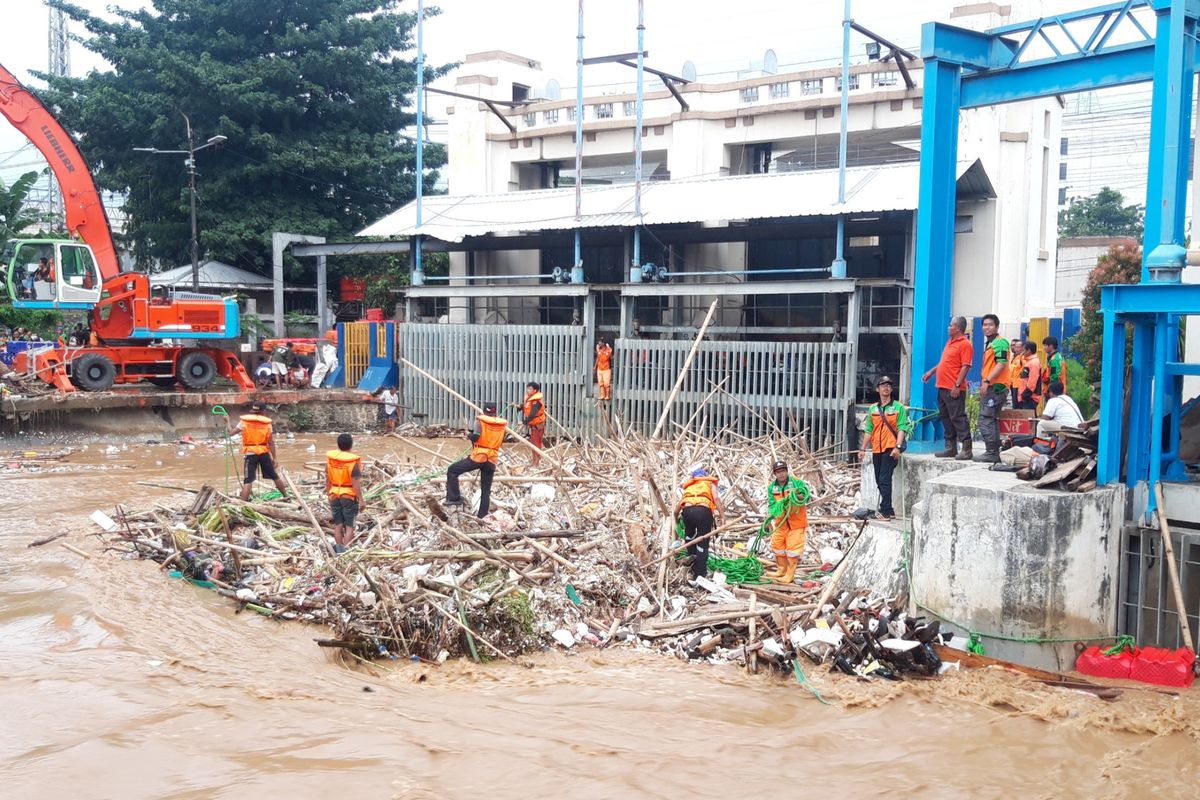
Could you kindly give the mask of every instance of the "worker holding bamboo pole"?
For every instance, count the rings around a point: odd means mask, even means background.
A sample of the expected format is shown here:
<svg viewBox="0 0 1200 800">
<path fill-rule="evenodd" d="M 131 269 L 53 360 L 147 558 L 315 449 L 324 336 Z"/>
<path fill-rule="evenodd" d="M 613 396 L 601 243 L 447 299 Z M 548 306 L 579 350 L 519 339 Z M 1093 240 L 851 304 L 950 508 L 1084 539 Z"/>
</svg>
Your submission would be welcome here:
<svg viewBox="0 0 1200 800">
<path fill-rule="evenodd" d="M 777 563 L 776 571 L 767 575 L 773 581 L 784 584 L 792 584 L 806 542 L 807 506 L 811 499 L 811 493 L 804 481 L 790 474 L 787 464 L 782 461 L 777 461 L 772 465 L 773 479 L 768 485 L 768 515 L 764 525 L 769 526 L 775 520 L 775 527 L 771 540 L 771 547 Z"/>
<path fill-rule="evenodd" d="M 463 506 L 459 483 L 460 476 L 471 471 L 480 471 L 480 498 L 478 516 L 483 519 L 490 511 L 490 493 L 499 452 L 507 431 L 507 421 L 496 415 L 497 405 L 493 401 L 482 405 L 483 413 L 476 415 L 476 425 L 469 438 L 474 446 L 468 456 L 452 464 L 447 470 L 447 486 L 445 506 Z"/>
</svg>

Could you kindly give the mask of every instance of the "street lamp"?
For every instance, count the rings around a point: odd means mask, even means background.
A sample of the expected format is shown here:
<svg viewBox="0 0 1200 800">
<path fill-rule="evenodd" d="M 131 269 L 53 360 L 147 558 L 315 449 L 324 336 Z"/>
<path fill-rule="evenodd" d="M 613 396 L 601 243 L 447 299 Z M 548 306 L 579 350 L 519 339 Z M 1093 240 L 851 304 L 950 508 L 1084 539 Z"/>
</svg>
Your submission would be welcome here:
<svg viewBox="0 0 1200 800">
<path fill-rule="evenodd" d="M 179 111 L 186 124 L 188 145 L 186 150 L 165 150 L 149 147 L 134 147 L 135 151 L 159 154 L 182 154 L 187 156 L 184 162 L 188 172 L 189 180 L 191 233 L 190 250 L 192 265 L 192 288 L 195 293 L 199 291 L 198 237 L 196 199 L 197 199 L 195 153 L 208 147 L 218 145 L 228 140 L 224 135 L 211 136 L 203 145 L 195 146 L 190 118 L 184 112 Z"/>
</svg>

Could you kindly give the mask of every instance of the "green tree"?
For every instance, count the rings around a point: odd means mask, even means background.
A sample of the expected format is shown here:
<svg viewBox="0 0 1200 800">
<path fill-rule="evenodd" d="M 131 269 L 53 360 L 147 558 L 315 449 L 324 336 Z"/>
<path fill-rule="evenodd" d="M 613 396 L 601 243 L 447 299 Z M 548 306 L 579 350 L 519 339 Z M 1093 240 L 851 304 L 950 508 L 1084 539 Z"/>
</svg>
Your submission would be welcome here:
<svg viewBox="0 0 1200 800">
<path fill-rule="evenodd" d="M 29 194 L 39 178 L 39 172 L 31 171 L 22 175 L 9 186 L 0 178 L 0 241 L 6 241 L 32 229 L 39 229 L 51 221 L 51 215 L 39 211 L 29 204 Z"/>
<path fill-rule="evenodd" d="M 1143 234 L 1144 206 L 1136 204 L 1126 205 L 1123 193 L 1105 186 L 1093 196 L 1073 200 L 1069 206 L 1059 212 L 1058 229 L 1061 237 L 1105 236 L 1128 236 L 1140 241 Z"/>
<path fill-rule="evenodd" d="M 134 146 L 178 151 L 187 145 L 183 113 L 189 115 L 197 146 L 220 134 L 228 141 L 197 154 L 201 248 L 206 256 L 262 272 L 270 262 L 270 233 L 288 231 L 336 237 L 347 237 L 414 196 L 415 145 L 399 133 L 414 120 L 408 111 L 415 82 L 415 59 L 400 56 L 412 50 L 416 14 L 398 12 L 399 0 L 152 0 L 149 9 L 111 9 L 116 21 L 105 21 L 64 0 L 49 0 L 88 30 L 83 45 L 103 57 L 114 69 L 77 78 L 39 75 L 50 87 L 41 94 L 75 133 L 101 187 L 126 194 L 130 243 L 139 262 L 187 263 L 190 235 L 185 158 L 132 151 Z M 444 149 L 432 145 L 426 152 L 426 185 L 431 187 L 444 160 Z M 442 69 L 427 70 L 427 79 L 443 73 Z"/>
<path fill-rule="evenodd" d="M 1089 385 L 1100 380 L 1102 365 L 1103 331 L 1104 323 L 1100 308 L 1100 288 L 1109 284 L 1135 284 L 1140 281 L 1142 258 L 1142 248 L 1131 239 L 1111 246 L 1107 253 L 1100 256 L 1087 281 L 1081 300 L 1081 327 L 1078 333 L 1069 340 L 1070 349 L 1079 354 L 1085 380 Z M 1074 377 L 1068 372 L 1069 390 L 1074 388 Z M 1131 337 L 1127 337 L 1127 363 L 1129 359 L 1128 341 Z"/>
</svg>

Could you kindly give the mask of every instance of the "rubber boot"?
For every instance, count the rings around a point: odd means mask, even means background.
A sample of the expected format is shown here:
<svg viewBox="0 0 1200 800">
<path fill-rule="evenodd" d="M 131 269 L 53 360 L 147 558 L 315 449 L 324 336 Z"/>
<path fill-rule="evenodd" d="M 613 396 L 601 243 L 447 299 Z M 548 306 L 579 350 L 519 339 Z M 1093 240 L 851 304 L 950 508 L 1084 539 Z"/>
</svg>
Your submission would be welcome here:
<svg viewBox="0 0 1200 800">
<path fill-rule="evenodd" d="M 999 451 L 987 447 L 984 453 L 974 457 L 973 461 L 980 463 L 1000 463 Z"/>
<path fill-rule="evenodd" d="M 968 461 L 972 460 L 972 440 L 968 440 L 962 443 L 962 449 L 955 458 L 956 460 L 963 461 Z"/>
<path fill-rule="evenodd" d="M 787 557 L 783 555 L 776 555 L 775 558 L 777 566 L 774 571 L 765 575 L 766 578 L 773 580 L 781 577 L 786 574 L 787 566 Z"/>
<path fill-rule="evenodd" d="M 787 565 L 784 574 L 777 578 L 773 579 L 775 582 L 786 585 L 794 583 L 795 575 L 797 569 L 799 558 L 784 557 Z"/>
<path fill-rule="evenodd" d="M 934 457 L 941 458 L 955 458 L 958 452 L 956 444 L 953 440 L 947 440 L 945 443 L 945 447 L 943 451 L 938 452 Z"/>
</svg>

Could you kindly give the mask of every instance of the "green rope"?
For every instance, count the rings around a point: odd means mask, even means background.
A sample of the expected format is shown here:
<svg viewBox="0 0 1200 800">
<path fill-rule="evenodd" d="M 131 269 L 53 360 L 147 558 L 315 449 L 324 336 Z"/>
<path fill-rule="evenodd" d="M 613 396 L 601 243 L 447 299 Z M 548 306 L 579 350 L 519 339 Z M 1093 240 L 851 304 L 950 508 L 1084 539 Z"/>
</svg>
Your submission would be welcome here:
<svg viewBox="0 0 1200 800">
<path fill-rule="evenodd" d="M 793 512 L 805 508 L 811 500 L 811 492 L 805 482 L 790 475 L 784 493 L 778 500 L 771 499 L 772 491 L 775 481 L 769 482 L 767 486 L 768 508 L 768 519 L 783 520 Z"/>
<path fill-rule="evenodd" d="M 817 689 L 808 682 L 799 664 L 799 656 L 792 659 L 793 670 L 798 683 L 809 690 L 822 704 L 829 705 L 833 705 L 825 700 Z"/>
<path fill-rule="evenodd" d="M 1127 635 L 1122 635 L 1117 638 L 1116 644 L 1112 647 L 1101 653 L 1106 656 L 1118 656 L 1126 649 L 1133 651 L 1136 649 L 1136 642 L 1133 636 Z"/>
<path fill-rule="evenodd" d="M 727 583 L 736 585 L 751 584 L 769 584 L 773 582 L 763 577 L 763 566 L 757 557 L 749 556 L 735 559 L 728 559 L 713 557 L 708 558 L 708 565 L 711 570 L 725 573 Z"/>
</svg>

